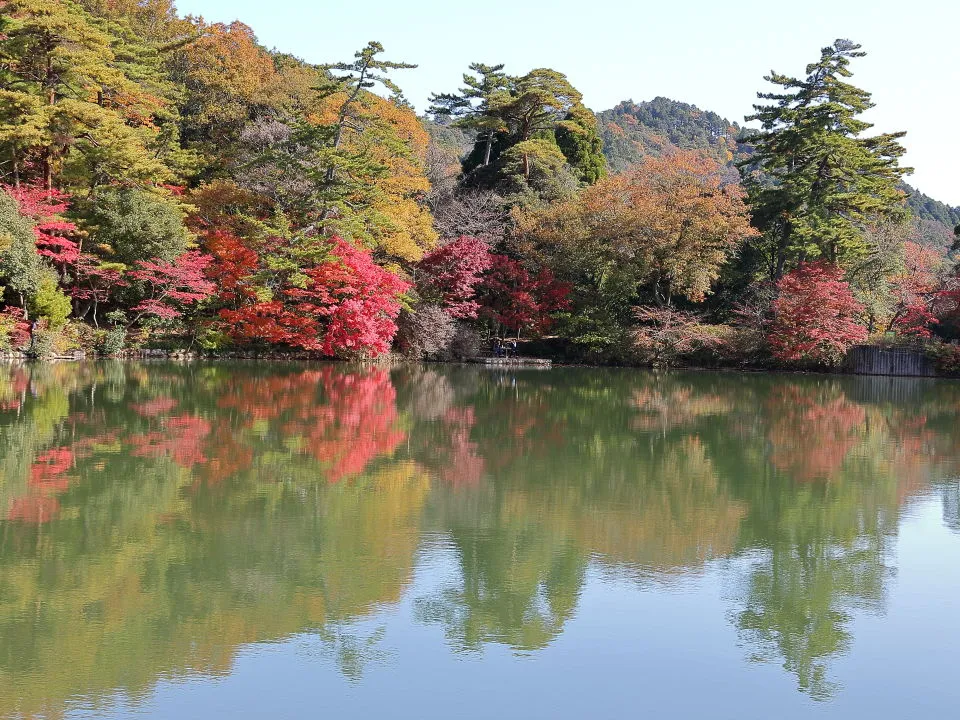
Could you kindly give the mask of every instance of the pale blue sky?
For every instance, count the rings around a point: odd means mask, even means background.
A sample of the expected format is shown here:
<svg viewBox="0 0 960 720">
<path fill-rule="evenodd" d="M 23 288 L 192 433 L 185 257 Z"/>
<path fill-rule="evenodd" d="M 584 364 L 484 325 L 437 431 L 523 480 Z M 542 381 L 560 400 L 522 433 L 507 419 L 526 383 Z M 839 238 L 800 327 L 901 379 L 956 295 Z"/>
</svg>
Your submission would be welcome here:
<svg viewBox="0 0 960 720">
<path fill-rule="evenodd" d="M 398 72 L 396 78 L 410 100 L 422 111 L 430 91 L 455 91 L 469 62 L 507 63 L 507 71 L 519 75 L 534 67 L 552 67 L 567 74 L 593 110 L 608 109 L 624 98 L 639 101 L 661 95 L 688 102 L 741 123 L 770 69 L 797 75 L 819 56 L 819 48 L 842 36 L 861 43 L 870 55 L 856 62 L 854 82 L 874 93 L 875 108 L 868 117 L 881 130 L 908 130 L 906 163 L 917 170 L 907 181 L 939 200 L 960 206 L 960 0 L 810 0 L 790 2 L 691 0 L 687 2 L 610 0 L 603 2 L 563 0 L 485 0 L 469 3 L 427 0 L 177 0 L 180 11 L 215 21 L 241 20 L 253 28 L 264 45 L 292 53 L 310 62 L 346 60 L 369 40 L 383 42 L 389 58 L 420 64 L 418 69 Z"/>
</svg>

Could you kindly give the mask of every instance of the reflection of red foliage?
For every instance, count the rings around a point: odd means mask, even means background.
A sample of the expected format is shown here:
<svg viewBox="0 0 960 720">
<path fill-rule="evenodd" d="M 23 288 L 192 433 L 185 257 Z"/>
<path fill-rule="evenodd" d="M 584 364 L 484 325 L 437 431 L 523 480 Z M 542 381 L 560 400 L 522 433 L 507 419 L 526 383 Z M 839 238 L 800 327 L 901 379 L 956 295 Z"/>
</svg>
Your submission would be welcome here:
<svg viewBox="0 0 960 720">
<path fill-rule="evenodd" d="M 768 432 L 771 448 L 771 461 L 775 467 L 789 474 L 797 481 L 830 480 L 842 466 L 849 452 L 860 437 L 866 417 L 863 407 L 852 402 L 842 394 L 825 398 L 821 395 L 804 392 L 799 386 L 787 386 L 774 393 L 768 404 L 774 421 Z"/>
<path fill-rule="evenodd" d="M 176 407 L 177 403 L 173 398 L 166 396 L 158 396 L 143 403 L 131 405 L 131 408 L 138 414 L 145 417 L 152 417 L 166 413 Z"/>
<path fill-rule="evenodd" d="M 920 414 L 914 416 L 902 410 L 895 410 L 887 420 L 892 440 L 891 446 L 892 460 L 898 487 L 898 498 L 901 503 L 920 492 L 928 483 L 931 457 L 936 455 L 937 433 L 928 427 L 926 415 Z"/>
<path fill-rule="evenodd" d="M 328 481 L 335 482 L 361 473 L 374 458 L 390 454 L 406 439 L 406 433 L 397 427 L 396 393 L 388 373 L 383 370 L 373 370 L 360 374 L 336 372 L 324 372 L 323 386 L 330 403 L 312 407 L 310 423 L 296 422 L 287 430 L 306 434 L 306 451 L 328 466 Z"/>
<path fill-rule="evenodd" d="M 58 492 L 65 490 L 72 479 L 63 475 L 72 468 L 74 456 L 72 449 L 65 447 L 56 447 L 38 455 L 31 468 L 31 475 L 30 484 L 44 490 Z"/>
<path fill-rule="evenodd" d="M 294 374 L 240 379 L 224 390 L 218 402 L 220 409 L 234 408 L 249 422 L 279 421 L 282 432 L 286 436 L 303 438 L 303 451 L 327 466 L 327 479 L 333 482 L 361 473 L 374 458 L 391 453 L 407 438 L 405 432 L 398 427 L 395 390 L 387 371 L 378 369 L 355 373 L 345 372 L 340 368 L 328 366 Z M 317 388 L 323 389 L 323 397 L 318 397 Z"/>
<path fill-rule="evenodd" d="M 153 431 L 132 436 L 129 440 L 132 447 L 131 453 L 133 456 L 155 458 L 169 456 L 177 464 L 185 468 L 190 468 L 199 463 L 205 462 L 206 458 L 203 451 L 203 441 L 209 435 L 211 427 L 209 422 L 202 417 L 190 415 L 183 415 L 167 419 L 161 423 L 163 430 Z"/>
<path fill-rule="evenodd" d="M 239 442 L 227 421 L 222 420 L 217 423 L 216 429 L 210 434 L 207 444 L 207 452 L 208 458 L 203 464 L 199 474 L 202 479 L 208 484 L 215 485 L 251 466 L 253 459 L 253 452 L 252 448 Z"/>
<path fill-rule="evenodd" d="M 7 513 L 7 520 L 18 520 L 25 523 L 38 524 L 50 521 L 56 518 L 60 509 L 59 501 L 55 496 L 39 495 L 30 495 L 13 499 Z"/>
<path fill-rule="evenodd" d="M 440 455 L 439 479 L 454 486 L 473 486 L 479 484 L 485 468 L 485 461 L 478 453 L 478 445 L 470 439 L 472 429 L 476 423 L 474 407 L 452 408 L 442 418 L 449 431 L 450 449 Z"/>
</svg>

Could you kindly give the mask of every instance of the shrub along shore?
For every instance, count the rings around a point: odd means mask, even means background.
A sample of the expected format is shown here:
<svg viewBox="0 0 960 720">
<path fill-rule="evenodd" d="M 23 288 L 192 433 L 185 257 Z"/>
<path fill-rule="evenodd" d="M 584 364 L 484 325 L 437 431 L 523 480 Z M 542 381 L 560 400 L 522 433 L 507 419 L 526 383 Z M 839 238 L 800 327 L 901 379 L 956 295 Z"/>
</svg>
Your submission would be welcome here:
<svg viewBox="0 0 960 720">
<path fill-rule="evenodd" d="M 501 64 L 471 64 L 458 89 L 438 89 L 420 117 L 401 92 L 402 73 L 414 65 L 392 59 L 373 41 L 350 58 L 317 64 L 260 45 L 250 27 L 179 16 L 169 0 L 1 0 L 0 7 L 0 353 L 38 358 L 186 353 L 198 356 L 371 359 L 393 355 L 412 360 L 464 360 L 492 351 L 497 342 L 518 338 L 525 354 L 578 364 L 841 370 L 851 347 L 866 344 L 918 349 L 946 375 L 960 368 L 960 286 L 953 257 L 960 211 L 916 193 L 903 183 L 904 133 L 872 134 L 860 115 L 872 106 L 871 95 L 850 80 L 862 48 L 843 38 L 823 48 L 801 75 L 771 74 L 746 127 L 663 97 L 594 114 L 564 74 L 551 68 L 510 71 Z"/>
</svg>

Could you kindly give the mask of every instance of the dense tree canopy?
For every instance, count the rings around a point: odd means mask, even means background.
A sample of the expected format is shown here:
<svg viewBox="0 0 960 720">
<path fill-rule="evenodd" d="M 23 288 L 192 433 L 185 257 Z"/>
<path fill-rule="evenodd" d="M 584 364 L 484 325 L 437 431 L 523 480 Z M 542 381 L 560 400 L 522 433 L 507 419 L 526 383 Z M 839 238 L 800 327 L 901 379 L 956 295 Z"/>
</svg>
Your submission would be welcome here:
<svg viewBox="0 0 960 720">
<path fill-rule="evenodd" d="M 900 132 L 873 136 L 860 115 L 872 106 L 870 94 L 849 82 L 860 46 L 838 39 L 800 78 L 774 73 L 767 79 L 782 89 L 763 94 L 747 128 L 691 105 L 660 97 L 594 114 L 562 71 L 542 66 L 513 75 L 502 62 L 471 63 L 458 91 L 435 93 L 425 117 L 418 117 L 402 93 L 402 75 L 416 65 L 391 58 L 380 42 L 370 41 L 349 58 L 313 64 L 260 44 L 251 26 L 180 16 L 170 0 L 0 0 L 0 303 L 2 344 L 39 354 L 79 348 L 104 353 L 153 345 L 221 350 L 296 348 L 327 356 L 368 356 L 391 351 L 394 333 L 403 328 L 397 349 L 421 357 L 467 357 L 505 333 L 546 337 L 547 347 L 574 359 L 644 362 L 636 344 L 666 317 L 680 361 L 708 347 L 715 362 L 796 362 L 776 350 L 770 331 L 779 280 L 802 264 L 822 259 L 838 269 L 861 309 L 856 321 L 872 332 L 914 343 L 959 334 L 953 258 L 960 212 L 902 184 Z"/>
</svg>

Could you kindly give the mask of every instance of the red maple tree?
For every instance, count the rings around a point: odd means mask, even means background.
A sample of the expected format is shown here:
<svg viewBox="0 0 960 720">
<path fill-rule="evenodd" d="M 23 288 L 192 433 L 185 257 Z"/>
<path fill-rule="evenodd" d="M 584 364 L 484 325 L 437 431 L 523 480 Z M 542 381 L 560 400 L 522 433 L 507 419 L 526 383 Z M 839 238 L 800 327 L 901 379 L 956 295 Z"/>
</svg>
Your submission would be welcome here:
<svg viewBox="0 0 960 720">
<path fill-rule="evenodd" d="M 136 314 L 134 322 L 144 315 L 152 315 L 164 319 L 173 319 L 181 316 L 183 307 L 195 304 L 209 297 L 215 289 L 214 284 L 205 278 L 204 271 L 211 261 L 211 257 L 197 251 L 190 251 L 179 256 L 172 261 L 158 260 L 137 262 L 137 269 L 128 272 L 129 277 L 143 284 L 146 289 L 147 297 L 132 308 Z"/>
<path fill-rule="evenodd" d="M 72 237 L 77 231 L 76 225 L 61 216 L 69 208 L 69 195 L 56 190 L 47 190 L 41 187 L 30 185 L 23 185 L 19 187 L 3 186 L 4 190 L 18 203 L 20 213 L 34 222 L 33 226 L 38 254 L 48 259 L 55 265 L 61 269 L 76 262 L 80 257 L 80 246 Z"/>
<path fill-rule="evenodd" d="M 486 272 L 478 289 L 478 299 L 482 306 L 480 315 L 514 331 L 527 328 L 539 333 L 545 331 L 552 322 L 551 314 L 569 307 L 568 295 L 572 286 L 557 280 L 549 269 L 544 269 L 534 276 L 521 263 L 504 255 L 493 254 L 490 269 Z"/>
<path fill-rule="evenodd" d="M 452 318 L 475 319 L 481 306 L 476 300 L 477 288 L 485 271 L 492 265 L 492 257 L 486 242 L 474 237 L 462 236 L 457 239 L 428 253 L 417 265 L 417 281 L 420 294 L 425 298 L 438 301 Z"/>
<path fill-rule="evenodd" d="M 231 325 L 231 334 L 240 341 L 264 342 L 317 351 L 329 356 L 344 355 L 376 356 L 388 351 L 397 329 L 396 319 L 401 309 L 400 297 L 410 288 L 410 284 L 376 264 L 369 253 L 335 237 L 328 259 L 302 271 L 307 281 L 297 284 L 285 282 L 269 301 L 255 301 L 235 309 L 221 309 L 221 318 Z"/>
<path fill-rule="evenodd" d="M 842 359 L 849 347 L 867 339 L 867 330 L 858 320 L 864 308 L 854 297 L 848 283 L 843 280 L 843 270 L 823 260 L 809 263 L 802 263 L 794 270 L 783 277 L 777 284 L 778 296 L 773 305 L 774 319 L 770 327 L 768 340 L 776 358 L 787 361 L 804 361 L 832 365 Z"/>
</svg>

